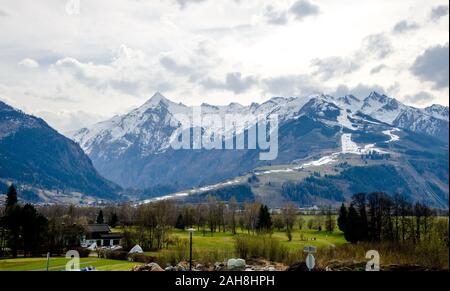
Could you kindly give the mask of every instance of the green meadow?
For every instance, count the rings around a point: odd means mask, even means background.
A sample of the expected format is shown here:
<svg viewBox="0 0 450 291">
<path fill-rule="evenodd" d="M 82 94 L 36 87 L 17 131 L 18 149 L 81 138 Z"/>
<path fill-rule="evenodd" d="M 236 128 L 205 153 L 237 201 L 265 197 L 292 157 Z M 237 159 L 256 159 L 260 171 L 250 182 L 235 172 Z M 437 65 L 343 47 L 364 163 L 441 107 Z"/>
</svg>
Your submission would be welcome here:
<svg viewBox="0 0 450 291">
<path fill-rule="evenodd" d="M 47 271 L 47 258 L 17 258 L 15 259 L 8 259 L 0 260 L 0 271 Z M 93 267 L 98 271 L 129 271 L 136 265 L 141 264 L 132 262 L 101 259 L 96 257 L 80 258 L 80 268 Z M 55 258 L 50 258 L 48 271 L 65 271 L 66 265 L 69 261 L 69 259 L 59 257 Z"/>
</svg>

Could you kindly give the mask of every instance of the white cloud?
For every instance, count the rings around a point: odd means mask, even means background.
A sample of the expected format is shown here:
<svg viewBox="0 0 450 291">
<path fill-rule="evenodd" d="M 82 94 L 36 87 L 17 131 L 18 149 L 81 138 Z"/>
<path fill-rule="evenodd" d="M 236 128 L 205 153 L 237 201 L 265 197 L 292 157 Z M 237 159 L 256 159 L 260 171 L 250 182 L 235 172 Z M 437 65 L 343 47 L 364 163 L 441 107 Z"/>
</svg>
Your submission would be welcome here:
<svg viewBox="0 0 450 291">
<path fill-rule="evenodd" d="M 284 25 L 288 23 L 288 14 L 286 10 L 277 9 L 276 7 L 272 5 L 268 5 L 264 10 L 264 16 L 267 20 L 268 23 L 276 25 Z"/>
<path fill-rule="evenodd" d="M 403 20 L 399 22 L 395 24 L 395 25 L 393 28 L 393 32 L 398 34 L 399 33 L 403 33 L 408 31 L 415 30 L 419 28 L 419 26 L 417 23 L 413 22 L 408 22 L 407 20 Z"/>
<path fill-rule="evenodd" d="M 275 96 L 305 96 L 325 91 L 323 86 L 320 86 L 319 82 L 315 81 L 311 76 L 307 75 L 284 75 L 263 80 L 263 82 L 265 89 L 270 95 Z"/>
<path fill-rule="evenodd" d="M 383 59 L 390 55 L 393 51 L 393 46 L 391 41 L 388 36 L 382 33 L 374 34 L 368 36 L 364 38 L 363 43 L 362 54 L 371 55 L 379 59 Z"/>
<path fill-rule="evenodd" d="M 387 66 L 383 64 L 379 65 L 378 65 L 374 67 L 371 69 L 370 74 L 377 74 L 381 72 L 383 70 L 387 68 Z"/>
<path fill-rule="evenodd" d="M 362 66 L 359 60 L 351 57 L 334 57 L 330 57 L 323 59 L 316 59 L 312 61 L 312 65 L 316 68 L 315 74 L 320 75 L 323 79 L 327 80 L 331 78 L 337 78 L 343 75 L 351 73 L 357 70 Z"/>
<path fill-rule="evenodd" d="M 176 1 L 180 7 L 182 9 L 186 8 L 186 6 L 192 3 L 200 3 L 205 1 L 207 0 L 176 0 Z"/>
<path fill-rule="evenodd" d="M 233 92 L 236 94 L 247 92 L 249 89 L 258 84 L 258 78 L 251 76 L 244 76 L 239 72 L 233 72 L 226 75 L 225 81 L 216 80 L 209 78 L 207 78 L 201 81 L 201 85 L 206 89 L 214 89 L 225 90 Z"/>
<path fill-rule="evenodd" d="M 0 9 L 0 17 L 6 17 L 11 15 L 5 10 L 1 8 Z"/>
<path fill-rule="evenodd" d="M 432 76 L 432 68 L 427 65 L 425 52 L 436 45 L 448 43 L 448 24 L 443 21 L 429 21 L 431 10 L 436 19 L 447 18 L 443 0 L 403 0 L 393 1 L 369 0 L 365 1 L 349 0 L 347 6 L 336 0 L 307 1 L 287 0 L 272 1 L 266 0 L 230 1 L 226 0 L 116 1 L 105 0 L 81 1 L 80 15 L 68 15 L 65 11 L 65 3 L 57 0 L 27 2 L 26 8 L 16 1 L 1 2 L 0 14 L 0 98 L 28 112 L 44 112 L 51 124 L 62 131 L 84 124 L 84 118 L 77 119 L 70 117 L 80 112 L 93 116 L 108 117 L 141 104 L 156 91 L 160 91 L 175 101 L 192 105 L 204 103 L 218 104 L 262 102 L 274 95 L 301 95 L 321 92 L 335 92 L 354 91 L 361 95 L 374 87 L 399 96 L 412 96 L 422 91 L 430 93 L 438 103 L 448 104 L 448 85 L 438 76 Z M 405 33 L 414 29 L 417 33 Z M 393 30 L 404 32 L 393 34 Z"/>
<path fill-rule="evenodd" d="M 29 58 L 26 58 L 24 59 L 18 63 L 18 66 L 30 69 L 37 68 L 39 67 L 39 63 L 38 62 L 34 60 Z"/>
<path fill-rule="evenodd" d="M 67 110 L 59 111 L 49 111 L 43 110 L 41 111 L 32 111 L 33 114 L 42 118 L 51 126 L 53 127 L 62 129 L 60 133 L 65 134 L 72 132 L 84 127 L 89 126 L 102 121 L 108 117 L 104 116 L 87 113 L 83 111 L 71 111 Z"/>
</svg>

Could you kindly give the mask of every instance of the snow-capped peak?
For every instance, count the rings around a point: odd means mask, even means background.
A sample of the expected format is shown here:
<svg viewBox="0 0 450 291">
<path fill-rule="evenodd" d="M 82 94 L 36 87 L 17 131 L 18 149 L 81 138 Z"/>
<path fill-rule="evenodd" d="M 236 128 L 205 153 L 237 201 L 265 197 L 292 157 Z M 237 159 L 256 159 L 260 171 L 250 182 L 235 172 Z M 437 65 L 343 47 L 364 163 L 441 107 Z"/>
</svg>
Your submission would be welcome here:
<svg viewBox="0 0 450 291">
<path fill-rule="evenodd" d="M 380 102 L 381 102 L 385 101 L 388 97 L 386 95 L 378 93 L 379 92 L 374 91 L 369 94 L 369 96 L 364 100 L 376 100 Z"/>
<path fill-rule="evenodd" d="M 363 102 L 362 106 L 360 110 L 361 112 L 385 123 L 392 124 L 399 116 L 408 107 L 400 103 L 395 99 L 386 96 L 377 92 L 372 92 Z"/>
<path fill-rule="evenodd" d="M 168 105 L 166 104 L 170 103 L 172 102 L 165 97 L 159 92 L 157 92 L 142 106 L 157 106 L 161 104 L 162 103 Z"/>
<path fill-rule="evenodd" d="M 436 104 L 433 105 L 424 109 L 424 111 L 428 113 L 430 115 L 438 119 L 440 119 L 444 120 L 448 122 L 449 120 L 449 107 L 444 106 Z"/>
</svg>

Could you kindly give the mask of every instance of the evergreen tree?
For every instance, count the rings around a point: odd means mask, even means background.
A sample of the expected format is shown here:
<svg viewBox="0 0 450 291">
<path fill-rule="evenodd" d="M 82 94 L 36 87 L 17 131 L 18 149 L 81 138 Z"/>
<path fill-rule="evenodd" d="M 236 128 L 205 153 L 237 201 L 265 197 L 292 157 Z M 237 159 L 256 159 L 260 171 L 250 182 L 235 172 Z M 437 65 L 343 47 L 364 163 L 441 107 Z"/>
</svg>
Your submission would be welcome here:
<svg viewBox="0 0 450 291">
<path fill-rule="evenodd" d="M 103 212 L 101 209 L 97 217 L 96 222 L 98 224 L 104 224 L 104 219 Z"/>
<path fill-rule="evenodd" d="M 7 193 L 6 204 L 6 208 L 8 208 L 17 205 L 18 202 L 17 193 L 15 186 L 12 184 L 9 188 Z"/>
<path fill-rule="evenodd" d="M 40 248 L 43 244 L 47 238 L 48 220 L 43 216 L 38 213 L 34 206 L 30 204 L 26 204 L 21 210 L 21 222 L 20 220 L 23 248 L 24 252 L 24 256 L 30 255 L 39 254 Z"/>
<path fill-rule="evenodd" d="M 271 214 L 270 214 L 268 206 L 263 207 L 266 209 L 264 211 L 266 215 L 266 227 L 268 231 L 271 231 L 273 223 L 272 220 Z"/>
<path fill-rule="evenodd" d="M 263 205 L 261 205 L 257 224 L 256 229 L 261 232 L 270 232 L 272 228 L 272 220 L 271 215 L 267 206 Z"/>
<path fill-rule="evenodd" d="M 179 214 L 177 218 L 177 219 L 175 227 L 176 229 L 183 230 L 185 229 L 185 225 L 184 220 L 182 214 Z"/>
<path fill-rule="evenodd" d="M 21 236 L 20 232 L 21 226 L 20 224 L 21 220 L 21 209 L 18 204 L 17 193 L 15 186 L 11 185 L 8 190 L 7 195 L 6 203 L 5 216 L 3 220 L 3 223 L 8 232 L 7 233 L 7 244 L 11 251 L 13 257 L 16 258 L 18 250 L 20 246 L 21 241 L 20 240 Z"/>
<path fill-rule="evenodd" d="M 343 202 L 339 212 L 339 216 L 337 221 L 339 229 L 343 232 L 345 232 L 346 228 L 347 221 L 348 217 L 348 212 L 346 207 Z"/>
<path fill-rule="evenodd" d="M 115 228 L 117 225 L 118 221 L 118 217 L 116 213 L 114 212 L 110 215 L 108 223 L 110 227 Z"/>
<path fill-rule="evenodd" d="M 348 214 L 345 229 L 344 236 L 346 240 L 354 244 L 361 240 L 361 218 L 354 206 L 351 204 L 348 210 Z"/>
</svg>

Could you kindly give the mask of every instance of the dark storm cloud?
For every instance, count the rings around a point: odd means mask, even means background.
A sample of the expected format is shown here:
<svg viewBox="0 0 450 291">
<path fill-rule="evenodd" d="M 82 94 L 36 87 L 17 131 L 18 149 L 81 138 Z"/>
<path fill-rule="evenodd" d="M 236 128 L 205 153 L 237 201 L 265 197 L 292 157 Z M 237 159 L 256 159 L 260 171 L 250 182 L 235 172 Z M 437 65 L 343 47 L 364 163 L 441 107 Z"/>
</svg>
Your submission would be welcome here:
<svg viewBox="0 0 450 291">
<path fill-rule="evenodd" d="M 427 81 L 433 83 L 434 89 L 439 89 L 448 88 L 449 84 L 449 47 L 448 43 L 443 46 L 438 45 L 433 47 L 428 48 L 422 55 L 418 56 L 414 63 L 410 69 L 412 73 L 422 81 Z"/>
</svg>

